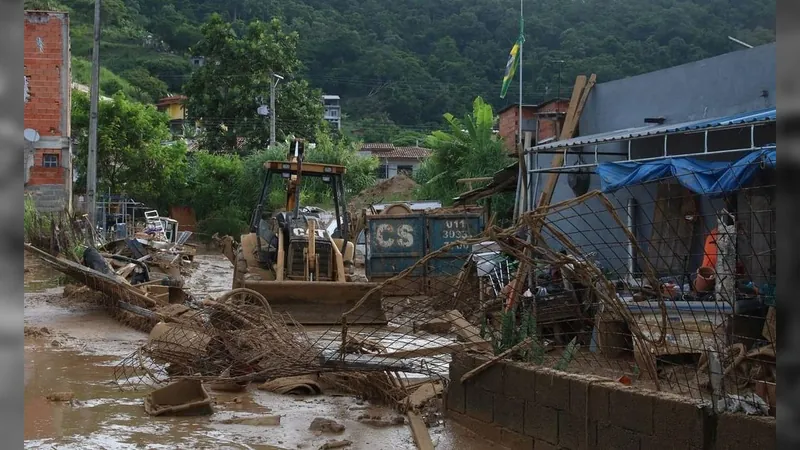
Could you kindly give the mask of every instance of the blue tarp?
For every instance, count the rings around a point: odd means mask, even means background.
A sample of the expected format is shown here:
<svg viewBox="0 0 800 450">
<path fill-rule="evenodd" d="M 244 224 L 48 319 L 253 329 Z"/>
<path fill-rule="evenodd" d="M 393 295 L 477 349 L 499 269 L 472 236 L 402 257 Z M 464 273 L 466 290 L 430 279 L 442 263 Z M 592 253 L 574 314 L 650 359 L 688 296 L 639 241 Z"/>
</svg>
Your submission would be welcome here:
<svg viewBox="0 0 800 450">
<path fill-rule="evenodd" d="M 705 161 L 692 158 L 673 158 L 644 162 L 633 161 L 602 163 L 597 168 L 597 173 L 601 179 L 601 190 L 606 193 L 613 192 L 621 188 L 674 177 L 684 186 L 695 193 L 712 197 L 722 196 L 742 188 L 761 167 L 775 168 L 776 162 L 776 147 L 773 145 L 753 151 L 735 162 Z"/>
</svg>

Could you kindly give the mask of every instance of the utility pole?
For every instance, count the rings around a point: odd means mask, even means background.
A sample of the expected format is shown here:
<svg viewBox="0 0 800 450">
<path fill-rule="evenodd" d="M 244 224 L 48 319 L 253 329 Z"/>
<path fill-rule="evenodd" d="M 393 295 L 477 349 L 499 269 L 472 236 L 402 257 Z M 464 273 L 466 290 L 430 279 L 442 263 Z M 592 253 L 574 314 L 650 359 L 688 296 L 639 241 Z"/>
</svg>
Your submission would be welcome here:
<svg viewBox="0 0 800 450">
<path fill-rule="evenodd" d="M 101 0 L 95 0 L 94 23 L 94 38 L 92 58 L 92 71 L 90 93 L 90 116 L 88 149 L 87 186 L 87 201 L 89 220 L 92 227 L 96 227 L 96 212 L 97 162 L 97 144 L 98 122 L 99 89 L 100 75 L 100 62 L 99 57 Z"/>
<path fill-rule="evenodd" d="M 558 60 L 554 62 L 559 63 L 558 76 L 557 98 L 559 101 L 561 98 L 561 89 L 562 71 L 563 63 L 566 61 L 562 60 Z"/>
<path fill-rule="evenodd" d="M 283 77 L 277 74 L 273 73 L 270 80 L 270 148 L 274 148 L 276 144 L 276 111 L 275 107 L 276 95 L 276 88 L 279 81 L 283 79 Z"/>
</svg>

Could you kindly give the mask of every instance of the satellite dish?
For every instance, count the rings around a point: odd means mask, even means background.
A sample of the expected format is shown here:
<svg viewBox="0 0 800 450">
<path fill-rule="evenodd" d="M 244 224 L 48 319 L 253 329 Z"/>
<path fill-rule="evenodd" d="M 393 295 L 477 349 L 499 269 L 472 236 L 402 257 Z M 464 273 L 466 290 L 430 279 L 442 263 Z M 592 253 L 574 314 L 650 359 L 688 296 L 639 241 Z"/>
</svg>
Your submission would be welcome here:
<svg viewBox="0 0 800 450">
<path fill-rule="evenodd" d="M 270 111 L 269 107 L 268 107 L 264 105 L 258 107 L 257 112 L 260 115 L 264 116 L 268 116 L 270 115 Z"/>
<path fill-rule="evenodd" d="M 24 137 L 26 141 L 34 143 L 39 141 L 40 137 L 39 133 L 35 130 L 30 128 L 28 128 L 24 130 Z"/>
</svg>

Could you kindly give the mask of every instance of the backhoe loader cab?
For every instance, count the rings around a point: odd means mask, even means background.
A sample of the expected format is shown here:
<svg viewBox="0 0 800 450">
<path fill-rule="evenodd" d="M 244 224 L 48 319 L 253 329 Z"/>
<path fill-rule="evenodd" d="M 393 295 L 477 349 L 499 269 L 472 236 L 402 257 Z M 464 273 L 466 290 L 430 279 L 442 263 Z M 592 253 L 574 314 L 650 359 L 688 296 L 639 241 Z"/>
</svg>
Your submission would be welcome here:
<svg viewBox="0 0 800 450">
<path fill-rule="evenodd" d="M 345 207 L 343 177 L 346 170 L 343 166 L 303 162 L 304 142 L 298 139 L 293 142 L 286 161 L 269 161 L 265 163 L 265 175 L 258 203 L 254 209 L 250 225 L 250 233 L 242 236 L 236 253 L 233 288 L 244 287 L 258 291 L 266 297 L 273 311 L 287 313 L 297 322 L 304 325 L 329 325 L 339 323 L 343 313 L 354 307 L 376 284 L 366 282 L 353 274 L 354 244 L 347 234 L 347 215 L 341 210 Z M 343 232 L 340 238 L 334 238 L 319 223 L 319 215 L 304 210 L 299 203 L 302 184 L 310 179 L 316 179 L 330 187 L 333 198 L 337 228 Z M 380 295 L 366 301 L 348 317 L 348 323 L 375 324 L 386 324 L 387 320 L 381 306 Z M 282 191 L 286 192 L 285 211 L 271 213 L 264 209 L 276 179 L 282 180 Z"/>
</svg>

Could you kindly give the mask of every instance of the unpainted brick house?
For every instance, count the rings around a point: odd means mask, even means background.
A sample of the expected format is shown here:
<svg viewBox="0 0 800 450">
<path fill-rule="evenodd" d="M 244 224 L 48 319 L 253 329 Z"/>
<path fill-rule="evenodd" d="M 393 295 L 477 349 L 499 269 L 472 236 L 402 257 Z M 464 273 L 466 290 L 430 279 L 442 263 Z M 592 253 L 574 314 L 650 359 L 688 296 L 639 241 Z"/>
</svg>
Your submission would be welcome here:
<svg viewBox="0 0 800 450">
<path fill-rule="evenodd" d="M 522 131 L 533 133 L 531 144 L 535 145 L 546 142 L 551 139 L 556 139 L 566 114 L 570 101 L 566 99 L 551 99 L 539 104 L 522 104 Z M 513 104 L 498 110 L 498 133 L 503 139 L 510 152 L 515 152 L 518 140 L 519 120 L 519 104 Z"/>
<path fill-rule="evenodd" d="M 24 125 L 26 129 L 24 178 L 26 195 L 31 195 L 40 211 L 71 210 L 72 186 L 71 115 L 71 83 L 69 21 L 68 13 L 62 12 L 37 11 L 25 11 L 24 46 L 24 106 Z"/>
</svg>

